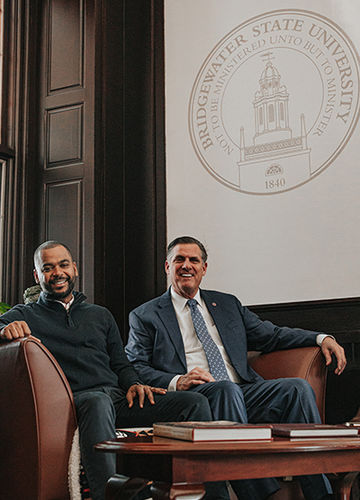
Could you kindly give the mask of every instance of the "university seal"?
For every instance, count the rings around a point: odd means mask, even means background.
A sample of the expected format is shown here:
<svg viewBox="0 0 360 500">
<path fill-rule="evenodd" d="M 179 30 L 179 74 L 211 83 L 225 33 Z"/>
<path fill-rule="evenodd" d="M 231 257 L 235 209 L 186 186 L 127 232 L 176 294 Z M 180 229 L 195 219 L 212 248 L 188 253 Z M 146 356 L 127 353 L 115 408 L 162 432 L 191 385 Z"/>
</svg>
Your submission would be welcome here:
<svg viewBox="0 0 360 500">
<path fill-rule="evenodd" d="M 201 66 L 192 89 L 189 105 L 189 128 L 192 144 L 201 163 L 216 180 L 231 189 L 250 194 L 267 195 L 288 191 L 306 183 L 330 166 L 346 145 L 357 124 L 359 113 L 359 57 L 353 43 L 340 27 L 330 20 L 314 12 L 293 9 L 268 12 L 246 21 L 224 37 L 211 52 Z"/>
</svg>

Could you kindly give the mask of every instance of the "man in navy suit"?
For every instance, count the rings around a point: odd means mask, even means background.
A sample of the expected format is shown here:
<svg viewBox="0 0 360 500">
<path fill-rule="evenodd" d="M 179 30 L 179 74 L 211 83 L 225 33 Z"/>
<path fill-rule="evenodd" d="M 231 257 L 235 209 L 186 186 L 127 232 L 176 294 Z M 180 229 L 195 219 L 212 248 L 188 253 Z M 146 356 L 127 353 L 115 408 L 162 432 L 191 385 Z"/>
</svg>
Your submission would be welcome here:
<svg viewBox="0 0 360 500">
<path fill-rule="evenodd" d="M 192 391 L 202 394 L 209 402 L 214 420 L 224 419 L 241 422 L 321 422 L 312 388 L 305 380 L 296 378 L 289 379 L 264 380 L 247 364 L 247 350 L 267 352 L 287 348 L 320 345 L 328 366 L 334 354 L 337 360 L 336 374 L 341 374 L 346 364 L 344 351 L 333 337 L 305 330 L 276 326 L 269 322 L 260 320 L 258 316 L 242 305 L 235 296 L 215 291 L 200 290 L 199 286 L 207 270 L 207 253 L 202 243 L 194 238 L 186 236 L 174 239 L 169 245 L 165 268 L 172 285 L 166 293 L 140 306 L 130 313 L 130 332 L 126 352 L 142 379 L 148 384 L 166 388 L 170 391 Z M 262 480 L 252 481 L 232 481 L 232 485 L 239 498 L 264 499 L 274 490 L 273 480 Z M 331 498 L 331 486 L 324 475 L 300 477 L 305 499 L 314 500 Z M 214 376 L 220 366 L 223 374 Z"/>
</svg>

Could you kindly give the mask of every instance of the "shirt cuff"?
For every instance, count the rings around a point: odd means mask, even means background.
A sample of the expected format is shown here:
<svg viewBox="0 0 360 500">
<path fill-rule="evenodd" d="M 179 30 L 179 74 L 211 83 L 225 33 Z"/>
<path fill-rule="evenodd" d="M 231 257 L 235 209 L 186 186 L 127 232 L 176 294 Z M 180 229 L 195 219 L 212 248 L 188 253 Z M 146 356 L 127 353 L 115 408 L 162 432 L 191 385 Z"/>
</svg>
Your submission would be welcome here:
<svg viewBox="0 0 360 500">
<path fill-rule="evenodd" d="M 170 382 L 167 389 L 169 392 L 178 390 L 176 388 L 176 386 L 177 382 L 181 375 L 176 375 Z"/>
<path fill-rule="evenodd" d="M 329 337 L 335 340 L 334 336 L 327 334 L 318 334 L 316 337 L 316 342 L 318 346 L 322 346 L 321 345 L 323 341 L 326 337 Z"/>
</svg>

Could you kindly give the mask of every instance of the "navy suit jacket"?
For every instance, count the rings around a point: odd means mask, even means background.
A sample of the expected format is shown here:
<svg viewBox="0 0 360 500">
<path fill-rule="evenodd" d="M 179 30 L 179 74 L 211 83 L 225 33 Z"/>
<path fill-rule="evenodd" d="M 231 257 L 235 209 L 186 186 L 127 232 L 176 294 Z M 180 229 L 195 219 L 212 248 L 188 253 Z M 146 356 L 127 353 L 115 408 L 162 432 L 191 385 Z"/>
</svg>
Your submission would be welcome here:
<svg viewBox="0 0 360 500">
<path fill-rule="evenodd" d="M 140 306 L 132 311 L 129 316 L 130 330 L 128 343 L 125 349 L 128 357 L 138 372 L 143 382 L 150 385 L 167 388 L 170 382 L 175 375 L 187 373 L 187 369 L 184 346 L 175 311 L 173 306 L 169 290 L 162 295 Z M 251 382 L 262 378 L 247 364 L 247 352 L 252 350 L 266 352 L 282 349 L 316 345 L 317 332 L 311 332 L 306 330 L 275 326 L 270 321 L 262 321 L 258 316 L 242 305 L 235 296 L 215 291 L 201 290 L 201 295 L 215 323 L 225 349 L 238 375 L 246 382 Z"/>
</svg>

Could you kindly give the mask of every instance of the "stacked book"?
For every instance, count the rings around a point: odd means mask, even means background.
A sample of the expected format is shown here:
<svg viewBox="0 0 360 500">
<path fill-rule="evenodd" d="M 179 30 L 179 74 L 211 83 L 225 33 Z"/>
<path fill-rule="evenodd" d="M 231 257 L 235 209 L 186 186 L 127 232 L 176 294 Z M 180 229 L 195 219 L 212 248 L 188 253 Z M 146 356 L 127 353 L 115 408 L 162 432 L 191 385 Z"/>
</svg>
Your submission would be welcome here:
<svg viewBox="0 0 360 500">
<path fill-rule="evenodd" d="M 352 427 L 345 425 L 308 424 L 304 423 L 297 424 L 272 424 L 273 435 L 287 437 L 294 440 L 305 439 L 351 437 L 358 436 L 358 430 L 356 427 Z"/>
<path fill-rule="evenodd" d="M 208 422 L 192 421 L 190 422 L 172 422 L 154 423 L 153 428 L 153 432 L 154 436 L 166 437 L 170 438 L 197 442 L 202 441 L 254 440 L 271 440 L 273 436 L 283 436 L 292 439 L 307 439 L 349 437 L 353 437 L 358 436 L 358 428 L 344 425 L 304 424 L 242 424 L 237 422 L 225 421 L 214 421 Z"/>
<path fill-rule="evenodd" d="M 200 421 L 174 422 L 154 423 L 153 430 L 155 436 L 166 437 L 190 441 L 215 441 L 238 440 L 270 440 L 272 436 L 272 430 L 271 425 L 265 425 L 243 424 L 236 422 L 220 420 L 222 421 L 216 421 L 204 422 Z"/>
<path fill-rule="evenodd" d="M 236 422 L 222 420 L 220 421 L 209 421 L 205 422 L 199 421 L 154 423 L 153 428 L 149 427 L 144 428 L 140 427 L 117 429 L 116 434 L 118 438 L 131 437 L 157 436 L 190 441 L 218 441 L 241 440 L 271 440 L 273 436 L 277 436 L 286 437 L 292 440 L 326 438 L 351 437 L 355 437 L 359 435 L 359 427 L 347 425 L 305 424 L 244 424 Z"/>
</svg>

